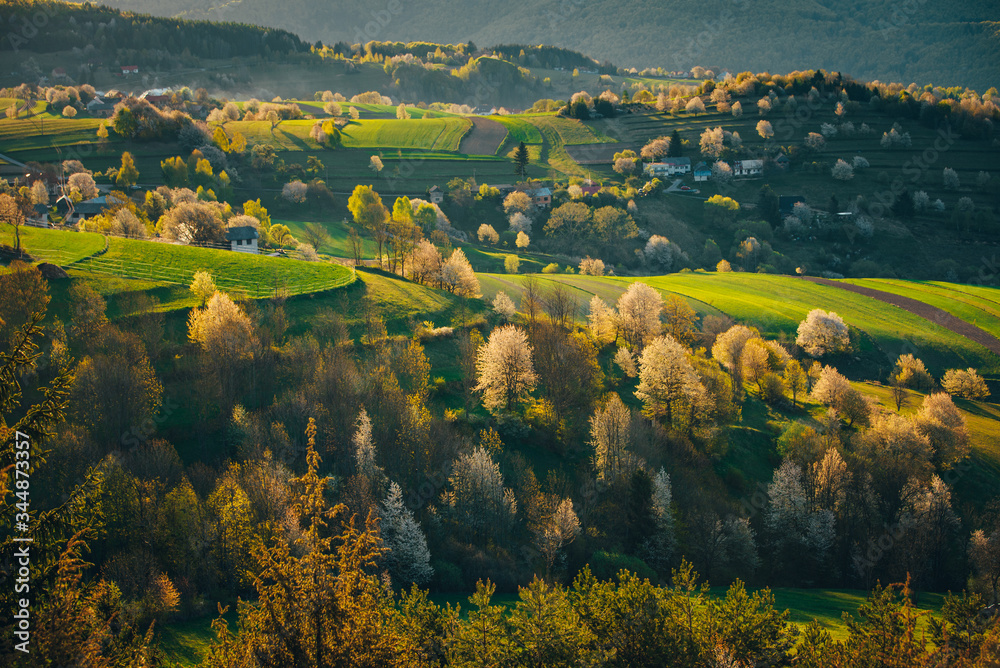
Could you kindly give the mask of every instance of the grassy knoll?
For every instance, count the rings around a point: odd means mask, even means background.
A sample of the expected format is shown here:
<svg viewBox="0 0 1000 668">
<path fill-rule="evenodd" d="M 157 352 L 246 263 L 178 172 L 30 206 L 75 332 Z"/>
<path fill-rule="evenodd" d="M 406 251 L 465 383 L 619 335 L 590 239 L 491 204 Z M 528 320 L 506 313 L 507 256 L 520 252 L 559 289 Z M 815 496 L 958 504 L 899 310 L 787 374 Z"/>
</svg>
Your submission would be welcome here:
<svg viewBox="0 0 1000 668">
<path fill-rule="evenodd" d="M 974 286 L 967 286 L 936 282 L 877 279 L 848 279 L 850 283 L 918 300 L 939 308 L 1000 338 L 1000 289 Z"/>
<path fill-rule="evenodd" d="M 341 129 L 341 147 L 346 148 L 415 149 L 447 151 L 457 151 L 462 137 L 471 126 L 471 121 L 463 117 L 400 120 L 392 119 L 376 119 L 352 121 Z M 310 120 L 282 121 L 272 131 L 271 124 L 265 121 L 239 121 L 230 123 L 226 126 L 243 133 L 251 143 L 269 144 L 277 150 L 303 150 L 323 148 L 308 136 L 315 121 Z"/>
<path fill-rule="evenodd" d="M 224 250 L 203 248 L 140 240 L 108 238 L 108 252 L 93 256 L 104 247 L 104 237 L 94 234 L 27 228 L 30 232 L 24 242 L 29 251 L 37 258 L 56 262 L 71 269 L 159 284 L 189 285 L 196 271 L 209 271 L 220 288 L 244 292 L 250 297 L 271 295 L 275 290 L 286 290 L 288 294 L 297 294 L 345 286 L 354 280 L 351 269 L 335 264 L 253 255 Z"/>
<path fill-rule="evenodd" d="M 28 253 L 37 252 L 41 254 L 58 254 L 64 262 L 73 262 L 92 255 L 103 249 L 106 241 L 102 235 L 94 233 L 74 233 L 44 228 L 26 227 L 21 228 L 20 235 L 22 246 Z M 14 232 L 11 226 L 5 224 L 0 226 L 0 243 L 14 246 Z"/>
</svg>

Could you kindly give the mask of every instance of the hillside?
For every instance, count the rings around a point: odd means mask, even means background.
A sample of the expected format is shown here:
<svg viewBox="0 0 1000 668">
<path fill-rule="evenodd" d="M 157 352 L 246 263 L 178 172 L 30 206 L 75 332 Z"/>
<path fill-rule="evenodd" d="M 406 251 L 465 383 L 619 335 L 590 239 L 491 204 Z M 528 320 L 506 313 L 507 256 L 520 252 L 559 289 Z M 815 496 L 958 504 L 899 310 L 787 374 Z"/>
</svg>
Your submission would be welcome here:
<svg viewBox="0 0 1000 668">
<path fill-rule="evenodd" d="M 997 84 L 1000 45 L 996 21 L 1000 2 L 963 0 L 946 4 L 900 3 L 889 0 L 859 0 L 844 3 L 825 0 L 742 2 L 679 0 L 666 4 L 655 0 L 572 2 L 557 0 L 514 0 L 499 14 L 493 4 L 480 0 L 427 0 L 416 11 L 405 3 L 371 4 L 353 0 L 320 3 L 316 0 L 292 0 L 278 4 L 257 0 L 231 2 L 191 0 L 108 0 L 110 6 L 162 15 L 255 23 L 287 29 L 310 41 L 358 43 L 373 40 L 433 40 L 449 43 L 472 41 L 481 47 L 499 43 L 552 44 L 571 48 L 620 65 L 685 70 L 697 65 L 741 71 L 790 71 L 809 65 L 864 78 L 943 85 L 969 85 L 982 91 Z"/>
</svg>

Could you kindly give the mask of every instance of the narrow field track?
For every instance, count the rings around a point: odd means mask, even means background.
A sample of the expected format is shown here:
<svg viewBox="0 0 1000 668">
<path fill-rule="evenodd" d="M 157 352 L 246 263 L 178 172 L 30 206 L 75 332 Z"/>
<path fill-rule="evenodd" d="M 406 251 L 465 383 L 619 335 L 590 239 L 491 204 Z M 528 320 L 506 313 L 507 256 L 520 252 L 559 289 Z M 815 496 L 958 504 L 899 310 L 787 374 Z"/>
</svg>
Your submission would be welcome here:
<svg viewBox="0 0 1000 668">
<path fill-rule="evenodd" d="M 462 138 L 459 149 L 460 153 L 468 155 L 495 155 L 505 140 L 508 132 L 505 126 L 491 119 L 480 117 L 471 117 L 472 126 Z"/>
</svg>

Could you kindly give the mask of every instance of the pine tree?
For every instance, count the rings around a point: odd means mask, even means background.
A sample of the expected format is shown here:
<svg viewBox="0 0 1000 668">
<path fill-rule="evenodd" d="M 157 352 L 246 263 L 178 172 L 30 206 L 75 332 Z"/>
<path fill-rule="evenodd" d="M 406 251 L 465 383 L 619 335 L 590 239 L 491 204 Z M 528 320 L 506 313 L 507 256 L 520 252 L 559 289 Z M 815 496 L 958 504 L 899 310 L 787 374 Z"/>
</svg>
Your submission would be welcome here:
<svg viewBox="0 0 1000 668">
<path fill-rule="evenodd" d="M 523 181 L 526 177 L 526 170 L 529 163 L 529 154 L 526 146 L 522 140 L 519 145 L 514 154 L 515 170 L 515 174 L 518 174 Z"/>
</svg>

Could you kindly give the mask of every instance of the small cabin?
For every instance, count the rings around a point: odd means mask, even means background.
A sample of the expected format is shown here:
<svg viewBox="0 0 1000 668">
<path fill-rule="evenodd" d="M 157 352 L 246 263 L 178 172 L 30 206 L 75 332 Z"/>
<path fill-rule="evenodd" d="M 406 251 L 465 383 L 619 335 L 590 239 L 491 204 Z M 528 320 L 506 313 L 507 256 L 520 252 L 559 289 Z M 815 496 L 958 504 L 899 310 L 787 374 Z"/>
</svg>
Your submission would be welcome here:
<svg viewBox="0 0 1000 668">
<path fill-rule="evenodd" d="M 693 171 L 694 181 L 699 182 L 708 181 L 711 176 L 711 170 L 705 162 L 700 162 L 694 167 Z"/>
<path fill-rule="evenodd" d="M 259 232 L 254 226 L 237 226 L 226 229 L 226 240 L 231 243 L 231 250 L 239 252 L 252 253 L 256 254 L 258 251 L 258 244 Z"/>
<path fill-rule="evenodd" d="M 428 190 L 429 199 L 432 204 L 439 204 L 443 202 L 444 198 L 444 194 L 440 187 L 435 185 Z"/>
</svg>

